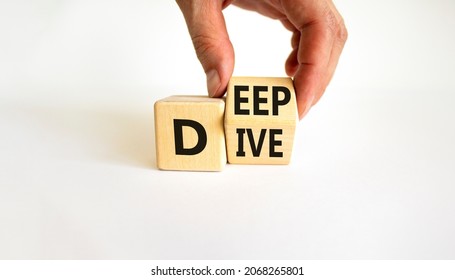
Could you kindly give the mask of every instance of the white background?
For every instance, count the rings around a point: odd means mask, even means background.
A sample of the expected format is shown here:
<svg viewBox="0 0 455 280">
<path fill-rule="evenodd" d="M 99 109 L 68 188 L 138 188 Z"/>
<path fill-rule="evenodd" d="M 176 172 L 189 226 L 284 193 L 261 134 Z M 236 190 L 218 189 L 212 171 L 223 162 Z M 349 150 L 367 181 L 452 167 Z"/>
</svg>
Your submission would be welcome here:
<svg viewBox="0 0 455 280">
<path fill-rule="evenodd" d="M 337 0 L 336 4 L 345 19 L 350 35 L 336 75 L 322 100 L 298 126 L 292 161 L 290 166 L 250 166 L 228 165 L 222 173 L 168 172 L 156 170 L 153 119 L 153 105 L 156 100 L 175 94 L 205 94 L 205 76 L 196 58 L 182 17 L 174 0 L 113 0 L 0 0 L 0 258 L 5 259 L 144 259 L 403 259 L 455 259 L 455 76 L 455 2 L 449 0 L 421 1 L 371 1 Z M 284 61 L 290 50 L 290 35 L 279 23 L 230 6 L 225 12 L 228 27 L 236 52 L 235 75 L 284 76 Z"/>
</svg>

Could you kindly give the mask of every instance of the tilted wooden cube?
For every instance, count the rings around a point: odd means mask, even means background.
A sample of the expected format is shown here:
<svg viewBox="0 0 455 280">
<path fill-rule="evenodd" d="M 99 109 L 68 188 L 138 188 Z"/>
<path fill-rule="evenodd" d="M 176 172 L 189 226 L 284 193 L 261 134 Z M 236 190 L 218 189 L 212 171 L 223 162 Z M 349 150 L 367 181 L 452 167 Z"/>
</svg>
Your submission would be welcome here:
<svg viewBox="0 0 455 280">
<path fill-rule="evenodd" d="M 226 163 L 226 150 L 224 134 L 223 120 L 225 104 L 223 99 L 205 97 L 201 96 L 172 96 L 167 98 L 160 100 L 155 103 L 155 126 L 156 148 L 157 164 L 158 168 L 165 170 L 213 171 L 221 171 L 224 167 Z"/>
<path fill-rule="evenodd" d="M 225 122 L 224 120 L 228 162 L 234 164 L 286 164 L 290 163 L 296 125 L 298 118 L 295 93 L 292 78 L 238 77 L 232 77 L 228 85 L 226 101 Z"/>
</svg>

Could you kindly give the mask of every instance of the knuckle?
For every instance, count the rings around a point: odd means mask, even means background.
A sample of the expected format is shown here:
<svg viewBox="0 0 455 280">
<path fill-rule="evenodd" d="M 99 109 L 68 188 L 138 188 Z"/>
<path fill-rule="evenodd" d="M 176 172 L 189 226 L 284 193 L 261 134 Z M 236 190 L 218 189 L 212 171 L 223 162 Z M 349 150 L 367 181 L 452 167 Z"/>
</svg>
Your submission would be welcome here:
<svg viewBox="0 0 455 280">
<path fill-rule="evenodd" d="M 215 49 L 217 44 L 216 39 L 206 35 L 199 34 L 192 37 L 192 41 L 197 55 L 198 59 L 202 62 L 206 61 L 211 52 Z"/>
<path fill-rule="evenodd" d="M 347 40 L 348 36 L 348 32 L 343 19 L 339 14 L 336 14 L 336 12 L 330 9 L 327 9 L 325 13 L 325 26 L 326 24 L 327 32 L 339 43 L 344 44 Z"/>
<path fill-rule="evenodd" d="M 338 40 L 339 40 L 344 43 L 347 41 L 348 37 L 348 31 L 343 21 L 341 21 L 341 24 L 339 28 L 338 35 Z"/>
<path fill-rule="evenodd" d="M 336 34 L 339 28 L 338 20 L 337 19 L 333 11 L 329 9 L 327 9 L 327 10 L 325 13 L 325 23 L 328 30 L 332 35 Z"/>
</svg>

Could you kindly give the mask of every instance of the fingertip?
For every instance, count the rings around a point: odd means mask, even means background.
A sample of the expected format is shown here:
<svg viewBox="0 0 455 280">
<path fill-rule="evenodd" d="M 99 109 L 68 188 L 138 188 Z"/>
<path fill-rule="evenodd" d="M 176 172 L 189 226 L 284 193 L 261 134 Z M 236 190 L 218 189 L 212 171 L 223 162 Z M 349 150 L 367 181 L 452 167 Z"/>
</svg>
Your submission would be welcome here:
<svg viewBox="0 0 455 280">
<path fill-rule="evenodd" d="M 232 76 L 233 70 L 234 65 L 225 64 L 221 64 L 223 65 L 219 65 L 218 70 L 211 70 L 206 73 L 207 79 L 207 85 L 208 95 L 211 97 L 222 97 L 226 93 L 227 87 L 229 81 Z"/>
<path fill-rule="evenodd" d="M 310 97 L 310 100 L 301 106 L 301 109 L 299 109 L 299 118 L 300 122 L 304 117 L 306 117 L 310 110 L 313 106 L 314 95 Z"/>
<path fill-rule="evenodd" d="M 209 70 L 206 74 L 207 84 L 208 95 L 211 97 L 215 97 L 218 93 L 220 85 L 220 78 L 217 70 L 215 69 L 211 69 L 213 70 Z"/>
<path fill-rule="evenodd" d="M 301 120 L 307 115 L 313 104 L 314 96 L 315 95 L 309 95 L 307 99 L 302 101 L 301 99 L 299 100 L 298 98 L 297 102 L 299 115 L 299 120 Z"/>
<path fill-rule="evenodd" d="M 307 115 L 313 104 L 316 95 L 317 89 L 317 84 L 318 78 L 316 74 L 309 71 L 305 71 L 304 69 L 300 68 L 297 72 L 294 78 L 294 84 L 296 96 L 297 106 L 298 107 L 299 119 L 301 120 Z"/>
</svg>

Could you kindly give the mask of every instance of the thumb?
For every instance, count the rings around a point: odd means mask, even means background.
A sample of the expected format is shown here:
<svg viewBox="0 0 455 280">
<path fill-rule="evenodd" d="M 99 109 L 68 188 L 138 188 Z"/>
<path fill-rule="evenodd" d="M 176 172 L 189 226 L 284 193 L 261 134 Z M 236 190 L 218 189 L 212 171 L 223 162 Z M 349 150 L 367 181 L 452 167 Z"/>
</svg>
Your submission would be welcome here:
<svg viewBox="0 0 455 280">
<path fill-rule="evenodd" d="M 234 66 L 234 51 L 228 35 L 222 11 L 223 5 L 226 5 L 223 0 L 176 0 L 185 18 L 197 56 L 202 65 L 207 77 L 207 87 L 209 96 L 214 97 L 220 97 L 225 93 L 228 82 L 232 74 Z"/>
</svg>

